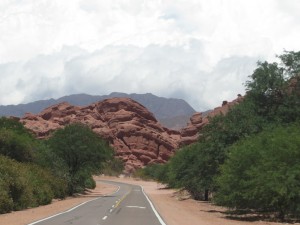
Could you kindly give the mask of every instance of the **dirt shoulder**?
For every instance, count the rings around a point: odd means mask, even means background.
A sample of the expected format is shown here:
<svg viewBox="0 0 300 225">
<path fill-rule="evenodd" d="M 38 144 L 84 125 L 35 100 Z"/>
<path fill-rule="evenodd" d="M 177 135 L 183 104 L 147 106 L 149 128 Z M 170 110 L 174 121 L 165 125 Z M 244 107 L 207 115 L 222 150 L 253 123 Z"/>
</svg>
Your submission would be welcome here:
<svg viewBox="0 0 300 225">
<path fill-rule="evenodd" d="M 191 199 L 180 201 L 174 195 L 177 190 L 167 189 L 163 189 L 163 186 L 154 182 L 143 181 L 130 178 L 120 178 L 99 176 L 101 177 L 95 177 L 96 180 L 107 180 L 116 181 L 139 185 L 142 185 L 145 191 L 166 223 L 169 225 L 220 225 L 218 224 L 227 225 L 279 225 L 284 223 L 278 223 L 262 221 L 239 221 L 226 218 L 225 210 L 224 208 L 215 206 L 209 203 L 196 201 Z M 0 225 L 25 225 L 46 217 L 65 211 L 83 202 L 85 202 L 94 198 L 113 193 L 117 187 L 102 183 L 97 183 L 97 188 L 86 195 L 59 201 L 54 201 L 52 204 L 22 211 L 14 212 L 7 214 L 0 215 Z"/>
</svg>

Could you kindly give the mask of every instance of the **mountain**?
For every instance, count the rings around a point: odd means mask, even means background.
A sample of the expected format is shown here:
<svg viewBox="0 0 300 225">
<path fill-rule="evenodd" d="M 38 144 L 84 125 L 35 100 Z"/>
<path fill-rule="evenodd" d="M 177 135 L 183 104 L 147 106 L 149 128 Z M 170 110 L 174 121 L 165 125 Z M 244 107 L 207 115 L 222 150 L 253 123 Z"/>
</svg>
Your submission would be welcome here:
<svg viewBox="0 0 300 225">
<path fill-rule="evenodd" d="M 144 94 L 130 94 L 115 92 L 108 95 L 98 96 L 89 95 L 85 94 L 76 94 L 62 97 L 58 99 L 41 100 L 25 104 L 14 105 L 0 106 L 0 116 L 12 116 L 21 117 L 25 115 L 25 113 L 33 113 L 35 114 L 40 112 L 44 109 L 52 105 L 58 104 L 63 102 L 67 102 L 72 105 L 79 106 L 84 106 L 100 101 L 116 97 L 121 97 L 130 98 L 136 101 L 146 107 L 149 111 L 153 113 L 157 120 L 163 125 L 171 129 L 179 129 L 185 126 L 190 118 L 196 111 L 185 101 L 181 99 L 159 97 L 154 95 L 150 93 Z"/>
<path fill-rule="evenodd" d="M 164 127 L 155 119 L 154 115 L 143 106 L 137 102 L 129 98 L 110 98 L 90 105 L 81 107 L 71 105 L 65 102 L 50 106 L 38 114 L 27 114 L 19 120 L 39 138 L 47 138 L 54 131 L 67 125 L 75 122 L 79 122 L 87 125 L 97 134 L 109 142 L 116 152 L 116 156 L 124 161 L 126 172 L 133 172 L 134 170 L 150 163 L 165 163 L 178 147 L 181 137 L 179 131 L 174 131 Z"/>
</svg>

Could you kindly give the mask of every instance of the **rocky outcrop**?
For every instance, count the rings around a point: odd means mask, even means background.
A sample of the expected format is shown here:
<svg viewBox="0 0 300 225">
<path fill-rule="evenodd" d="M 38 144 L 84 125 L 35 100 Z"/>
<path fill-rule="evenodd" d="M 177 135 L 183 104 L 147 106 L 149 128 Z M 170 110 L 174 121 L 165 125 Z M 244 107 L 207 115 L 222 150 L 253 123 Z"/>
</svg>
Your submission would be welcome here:
<svg viewBox="0 0 300 225">
<path fill-rule="evenodd" d="M 116 98 L 130 98 L 136 101 L 146 107 L 149 111 L 153 113 L 158 121 L 166 127 L 170 129 L 176 129 L 178 130 L 185 126 L 191 115 L 196 112 L 188 103 L 181 99 L 159 97 L 154 95 L 150 93 L 144 94 L 130 94 L 114 92 L 112 94 L 99 96 L 97 95 L 77 94 L 66 96 L 56 99 L 41 100 L 25 104 L 13 105 L 0 105 L 0 116 L 8 116 L 23 117 L 27 111 L 35 114 L 39 113 L 46 108 L 59 103 L 66 102 L 76 106 L 86 106 L 107 99 Z"/>
<path fill-rule="evenodd" d="M 211 118 L 218 115 L 223 114 L 225 115 L 231 107 L 239 103 L 244 99 L 241 95 L 238 95 L 237 99 L 234 100 L 230 102 L 226 101 L 223 101 L 222 106 L 218 107 L 211 111 L 205 116 L 202 115 L 202 113 L 196 113 L 190 118 L 190 122 L 188 123 L 186 127 L 180 130 L 181 138 L 178 146 L 182 146 L 190 144 L 196 142 L 198 139 L 202 129 L 205 125 L 209 123 L 209 118 Z"/>
<path fill-rule="evenodd" d="M 52 132 L 69 124 L 76 122 L 80 122 L 88 125 L 91 129 L 109 142 L 114 147 L 117 157 L 121 158 L 125 163 L 125 170 L 130 173 L 134 170 L 150 163 L 165 163 L 178 147 L 181 138 L 180 132 L 167 129 L 161 125 L 149 111 L 143 106 L 135 101 L 128 98 L 112 98 L 84 107 L 74 106 L 67 103 L 62 103 L 49 107 L 40 113 L 35 115 L 31 114 L 27 114 L 20 120 L 27 128 L 31 130 L 40 138 L 46 138 L 50 136 Z"/>
<path fill-rule="evenodd" d="M 115 98 L 107 99 L 91 105 L 83 107 L 71 105 L 65 102 L 47 108 L 40 113 L 35 115 L 28 113 L 20 120 L 27 128 L 31 130 L 40 138 L 46 138 L 50 136 L 52 132 L 69 124 L 76 122 L 84 123 L 100 136 L 107 140 L 114 149 L 117 157 L 121 158 L 125 163 L 125 170 L 130 173 L 136 169 L 152 163 L 164 163 L 170 158 L 179 147 L 190 144 L 197 141 L 204 126 L 209 123 L 209 118 L 221 114 L 226 114 L 230 108 L 241 101 L 243 97 L 239 95 L 237 99 L 231 102 L 223 101 L 222 106 L 216 108 L 204 116 L 202 113 L 195 113 L 191 118 L 187 126 L 179 131 L 173 130 L 163 127 L 149 111 L 143 106 L 134 100 L 127 98 Z"/>
</svg>

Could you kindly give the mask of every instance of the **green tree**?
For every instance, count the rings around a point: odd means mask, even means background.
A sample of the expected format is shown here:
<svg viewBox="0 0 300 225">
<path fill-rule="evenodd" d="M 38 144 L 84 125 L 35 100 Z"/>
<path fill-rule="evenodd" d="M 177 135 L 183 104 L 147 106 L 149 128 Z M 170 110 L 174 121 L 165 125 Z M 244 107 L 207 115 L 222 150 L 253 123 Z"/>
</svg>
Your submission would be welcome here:
<svg viewBox="0 0 300 225">
<path fill-rule="evenodd" d="M 33 140 L 29 137 L 28 136 L 19 134 L 13 130 L 3 128 L 1 129 L 0 130 L 0 154 L 3 155 L 7 156 L 20 162 L 28 162 L 33 161 L 34 157 L 34 150 L 36 146 L 34 140 Z"/>
<path fill-rule="evenodd" d="M 236 209 L 251 209 L 259 211 L 276 212 L 279 218 L 283 219 L 288 214 L 300 216 L 300 156 L 300 127 L 298 123 L 287 127 L 281 127 L 271 130 L 265 131 L 254 137 L 241 141 L 229 148 L 228 159 L 221 168 L 221 174 L 217 180 L 219 188 L 215 200 L 218 204 Z"/>
<path fill-rule="evenodd" d="M 288 78 L 299 75 L 300 71 L 300 51 L 297 52 L 293 51 L 285 51 L 285 53 L 277 57 L 281 60 L 282 63 L 281 63 L 283 67 L 287 74 L 287 76 Z"/>
<path fill-rule="evenodd" d="M 105 162 L 113 158 L 113 150 L 109 147 L 107 143 L 105 142 L 87 126 L 78 123 L 76 124 L 72 124 L 67 126 L 63 129 L 57 130 L 49 140 L 48 143 L 53 152 L 63 161 L 67 168 L 69 189 L 69 194 L 72 194 L 76 192 L 81 191 L 87 186 L 90 186 L 91 176 L 94 173 L 98 173 L 102 169 Z"/>
<path fill-rule="evenodd" d="M 187 189 L 196 198 L 208 200 L 208 193 L 218 192 L 218 187 L 215 182 L 215 178 L 220 174 L 220 166 L 224 164 L 231 150 L 230 146 L 240 141 L 253 137 L 266 129 L 275 128 L 280 125 L 292 123 L 300 119 L 300 79 L 297 73 L 299 66 L 299 52 L 287 52 L 278 58 L 282 61 L 280 64 L 276 63 L 260 62 L 257 68 L 250 77 L 250 80 L 246 83 L 247 93 L 242 102 L 234 106 L 224 115 L 222 114 L 209 119 L 209 124 L 202 129 L 198 143 L 191 146 L 184 147 L 180 150 L 171 158 L 166 167 L 164 179 L 171 187 L 182 187 Z M 155 173 L 155 171 L 150 170 L 150 173 Z M 145 172 L 148 172 L 146 167 Z"/>
<path fill-rule="evenodd" d="M 7 156 L 20 162 L 30 162 L 34 160 L 34 155 L 37 147 L 36 142 L 33 137 L 23 125 L 19 122 L 13 119 L 6 118 L 2 117 L 0 120 L 0 154 Z"/>
<path fill-rule="evenodd" d="M 300 112 L 300 103 L 299 99 L 300 95 L 300 52 L 284 52 L 286 53 L 278 57 L 281 61 L 280 65 L 277 63 L 259 62 L 258 67 L 250 77 L 250 80 L 246 82 L 247 93 L 246 98 L 251 100 L 256 104 L 257 113 L 271 123 L 277 122 L 279 124 L 283 122 L 292 122 L 299 118 Z"/>
<path fill-rule="evenodd" d="M 21 163 L 14 160 L 8 157 L 2 156 L 0 154 L 0 213 L 5 213 L 9 212 L 13 210 L 19 210 L 30 207 L 35 207 L 41 205 L 47 204 L 51 202 L 53 198 L 63 198 L 66 194 L 66 188 L 67 186 L 64 180 L 55 177 L 47 170 L 38 166 L 33 164 Z"/>
</svg>

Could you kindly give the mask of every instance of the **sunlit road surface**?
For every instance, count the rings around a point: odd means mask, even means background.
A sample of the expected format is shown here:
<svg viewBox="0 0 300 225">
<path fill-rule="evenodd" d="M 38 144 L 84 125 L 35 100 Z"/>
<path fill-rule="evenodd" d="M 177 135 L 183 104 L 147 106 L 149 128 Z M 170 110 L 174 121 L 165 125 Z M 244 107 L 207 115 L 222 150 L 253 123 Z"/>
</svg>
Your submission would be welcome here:
<svg viewBox="0 0 300 225">
<path fill-rule="evenodd" d="M 165 225 L 164 221 L 161 218 L 148 198 L 145 194 L 140 186 L 110 181 L 100 181 L 115 185 L 119 187 L 117 191 L 111 195 L 100 197 L 79 205 L 67 211 L 32 223 L 27 225 Z"/>
</svg>

